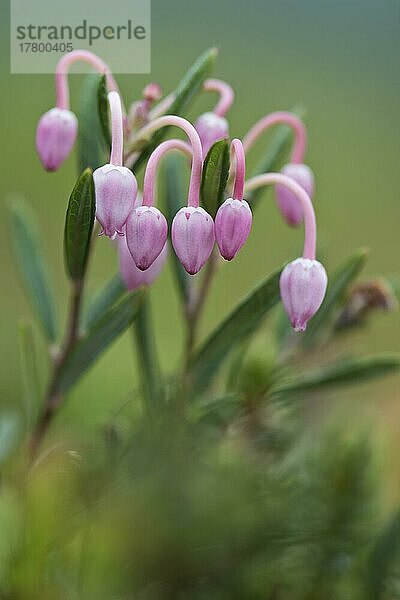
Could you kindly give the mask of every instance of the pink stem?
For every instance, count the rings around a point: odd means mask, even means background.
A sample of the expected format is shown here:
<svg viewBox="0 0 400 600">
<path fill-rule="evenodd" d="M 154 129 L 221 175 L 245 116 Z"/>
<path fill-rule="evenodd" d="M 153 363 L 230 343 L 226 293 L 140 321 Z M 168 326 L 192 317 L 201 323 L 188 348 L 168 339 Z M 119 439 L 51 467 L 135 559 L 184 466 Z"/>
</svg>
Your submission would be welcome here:
<svg viewBox="0 0 400 600">
<path fill-rule="evenodd" d="M 304 189 L 296 182 L 291 178 L 279 173 L 269 173 L 256 176 L 252 178 L 245 183 L 245 190 L 248 192 L 267 185 L 274 185 L 278 184 L 284 186 L 294 194 L 298 199 L 302 206 L 303 211 L 305 232 L 304 237 L 304 242 L 303 257 L 314 260 L 316 253 L 316 222 L 314 209 L 310 198 Z"/>
<path fill-rule="evenodd" d="M 192 160 L 192 166 L 188 196 L 188 205 L 197 208 L 199 205 L 199 198 L 202 173 L 202 148 L 200 139 L 198 134 L 194 127 L 184 118 L 173 115 L 166 115 L 154 120 L 141 129 L 138 133 L 138 137 L 143 138 L 148 138 L 156 131 L 167 126 L 175 126 L 181 128 L 187 135 L 191 143 L 193 159 Z"/>
<path fill-rule="evenodd" d="M 121 100 L 117 91 L 111 91 L 108 95 L 108 99 L 110 107 L 111 119 L 111 134 L 112 140 L 110 158 L 110 164 L 117 166 L 123 166 L 123 122 Z"/>
<path fill-rule="evenodd" d="M 238 139 L 234 139 L 231 143 L 230 149 L 231 157 L 231 164 L 235 158 L 235 165 L 234 170 L 235 176 L 233 190 L 232 195 L 233 199 L 242 200 L 244 192 L 245 172 L 245 155 L 243 146 L 242 142 Z"/>
<path fill-rule="evenodd" d="M 206 79 L 203 85 L 203 89 L 206 91 L 217 92 L 220 96 L 219 100 L 213 111 L 218 116 L 224 117 L 231 106 L 234 100 L 234 93 L 232 88 L 229 84 L 224 81 L 216 79 Z"/>
<path fill-rule="evenodd" d="M 163 142 L 154 150 L 149 159 L 147 165 L 144 177 L 143 190 L 143 200 L 142 204 L 146 206 L 154 206 L 154 191 L 156 180 L 156 172 L 160 161 L 164 156 L 167 153 L 174 150 L 181 151 L 189 157 L 192 158 L 192 150 L 190 145 L 183 141 L 178 139 L 171 139 Z"/>
<path fill-rule="evenodd" d="M 287 125 L 293 129 L 295 137 L 294 145 L 291 158 L 291 163 L 303 163 L 307 144 L 307 135 L 305 126 L 301 119 L 293 113 L 281 111 L 268 114 L 260 120 L 248 131 L 243 140 L 243 144 L 246 154 L 262 133 L 271 127 L 277 124 L 283 124 Z"/>
<path fill-rule="evenodd" d="M 56 107 L 63 109 L 69 109 L 70 104 L 69 99 L 68 74 L 70 66 L 75 62 L 80 61 L 86 62 L 95 68 L 98 72 L 106 75 L 107 84 L 109 91 L 118 91 L 118 85 L 113 77 L 107 64 L 94 53 L 84 50 L 75 50 L 64 55 L 58 62 L 55 75 L 56 89 Z"/>
</svg>

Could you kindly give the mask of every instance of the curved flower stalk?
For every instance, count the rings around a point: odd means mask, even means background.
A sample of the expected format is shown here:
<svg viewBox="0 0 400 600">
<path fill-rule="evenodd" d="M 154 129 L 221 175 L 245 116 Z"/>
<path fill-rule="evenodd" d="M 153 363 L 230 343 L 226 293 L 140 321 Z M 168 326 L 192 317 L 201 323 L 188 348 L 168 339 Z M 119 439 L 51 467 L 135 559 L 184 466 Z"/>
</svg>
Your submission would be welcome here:
<svg viewBox="0 0 400 600">
<path fill-rule="evenodd" d="M 302 209 L 305 229 L 303 256 L 291 262 L 283 269 L 280 280 L 281 298 L 293 328 L 297 331 L 304 331 L 309 320 L 315 315 L 323 301 L 326 292 L 327 282 L 327 274 L 322 264 L 315 259 L 316 249 L 316 223 L 314 209 L 310 198 L 305 190 L 297 182 L 283 174 L 275 173 L 270 173 L 254 177 L 246 182 L 245 189 L 249 191 L 268 185 L 280 185 L 284 187 L 294 195 Z"/>
<path fill-rule="evenodd" d="M 217 243 L 221 254 L 226 260 L 232 260 L 247 240 L 252 226 L 252 212 L 247 202 L 243 199 L 245 175 L 245 158 L 244 149 L 242 143 L 239 139 L 234 139 L 231 144 L 231 165 L 235 164 L 234 173 L 234 183 L 232 197 L 227 199 L 218 209 L 215 220 L 215 231 Z"/>
<path fill-rule="evenodd" d="M 118 93 L 114 91 L 108 94 L 111 116 L 111 130 L 112 140 L 110 162 L 95 170 L 93 174 L 96 198 L 96 217 L 102 228 L 100 235 L 105 235 L 113 240 L 117 234 L 123 236 L 123 228 L 130 212 L 134 207 L 137 194 L 137 183 L 132 171 L 123 165 L 123 122 L 121 101 Z"/>
<path fill-rule="evenodd" d="M 165 218 L 162 214 L 154 205 L 154 191 L 156 180 L 156 173 L 160 161 L 168 151 L 179 150 L 191 158 L 192 154 L 191 146 L 180 140 L 168 140 L 159 145 L 149 158 L 144 178 L 143 193 L 143 200 L 140 206 L 136 206 L 127 219 L 126 228 L 127 246 L 136 268 L 145 272 L 153 267 L 166 245 L 168 226 Z"/>
<path fill-rule="evenodd" d="M 229 125 L 225 116 L 232 104 L 234 99 L 234 92 L 230 85 L 221 80 L 215 79 L 207 79 L 203 85 L 203 90 L 219 93 L 219 99 L 213 111 L 203 113 L 196 121 L 195 127 L 199 134 L 202 143 L 203 157 L 204 159 L 213 144 L 220 139 L 224 139 L 229 137 Z"/>
<path fill-rule="evenodd" d="M 46 171 L 57 171 L 69 155 L 76 141 L 78 126 L 78 122 L 76 116 L 70 109 L 68 78 L 69 67 L 75 62 L 80 61 L 86 62 L 92 66 L 99 72 L 106 75 L 108 89 L 118 91 L 118 87 L 107 64 L 94 54 L 84 50 L 77 50 L 64 55 L 57 64 L 55 76 L 56 98 L 56 106 L 43 114 L 38 123 L 36 134 L 36 146 L 39 157 Z"/>
<path fill-rule="evenodd" d="M 292 152 L 290 162 L 282 168 L 281 172 L 294 180 L 305 189 L 308 195 L 312 198 L 314 191 L 314 176 L 312 171 L 304 162 L 304 158 L 307 145 L 307 135 L 305 126 L 301 119 L 294 114 L 289 112 L 279 111 L 265 116 L 254 125 L 244 137 L 243 142 L 246 153 L 250 150 L 253 145 L 257 140 L 265 131 L 278 124 L 283 124 L 288 126 L 293 130 L 295 138 Z M 276 185 L 276 200 L 281 213 L 288 225 L 293 226 L 298 226 L 302 221 L 302 210 L 294 194 L 282 185 Z"/>
</svg>

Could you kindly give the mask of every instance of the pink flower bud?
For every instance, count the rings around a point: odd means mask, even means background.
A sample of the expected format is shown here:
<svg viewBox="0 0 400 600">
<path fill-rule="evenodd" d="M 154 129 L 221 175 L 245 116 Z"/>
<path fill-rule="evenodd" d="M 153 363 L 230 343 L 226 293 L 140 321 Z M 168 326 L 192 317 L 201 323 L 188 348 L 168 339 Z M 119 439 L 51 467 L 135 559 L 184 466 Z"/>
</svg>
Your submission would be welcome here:
<svg viewBox="0 0 400 600">
<path fill-rule="evenodd" d="M 39 121 L 36 132 L 36 145 L 37 151 L 44 168 L 48 171 L 56 171 L 69 155 L 76 140 L 78 125 L 77 119 L 73 112 L 65 109 L 54 108 L 43 114 Z"/>
<path fill-rule="evenodd" d="M 229 198 L 220 207 L 217 212 L 215 220 L 215 234 L 217 242 L 221 255 L 227 260 L 232 260 L 246 241 L 250 232 L 252 224 L 252 213 L 248 203 L 244 200 L 240 200 Z"/>
<path fill-rule="evenodd" d="M 116 234 L 122 235 L 124 225 L 130 212 L 133 208 L 137 193 L 137 184 L 136 179 L 132 172 L 128 168 L 111 164 L 107 164 L 94 171 L 93 175 L 95 188 L 96 200 L 96 217 L 103 229 L 102 233 L 114 240 Z"/>
<path fill-rule="evenodd" d="M 294 330 L 299 332 L 306 330 L 307 322 L 315 315 L 322 303 L 325 295 L 327 284 L 327 275 L 325 269 L 321 263 L 315 260 L 304 258 L 298 258 L 286 266 L 283 270 L 280 279 L 280 289 L 282 301 L 291 323 Z"/>
<path fill-rule="evenodd" d="M 167 240 L 168 227 L 166 219 L 158 209 L 152 206 L 139 206 L 131 212 L 126 222 L 126 235 L 128 248 L 136 265 L 140 270 L 144 271 L 152 265 L 161 252 Z"/>
<path fill-rule="evenodd" d="M 203 159 L 205 158 L 209 150 L 214 143 L 219 140 L 229 138 L 229 128 L 228 121 L 223 117 L 221 117 L 212 112 L 206 112 L 199 117 L 195 123 L 195 127 L 201 140 L 203 153 Z"/>
<path fill-rule="evenodd" d="M 172 242 L 176 253 L 180 261 L 188 273 L 193 275 L 200 271 L 208 259 L 213 249 L 215 239 L 213 218 L 201 207 L 194 207 L 191 206 L 180 209 L 174 218 L 171 231 L 172 237 Z"/>
<path fill-rule="evenodd" d="M 128 248 L 126 240 L 126 235 L 118 238 L 119 265 L 121 277 L 128 291 L 133 291 L 142 286 L 150 286 L 159 275 L 166 261 L 168 254 L 168 245 L 166 242 L 161 252 L 152 264 L 147 270 L 143 271 L 137 268 Z"/>
<path fill-rule="evenodd" d="M 278 206 L 285 221 L 291 226 L 298 226 L 303 220 L 303 215 L 301 203 L 292 192 L 283 186 L 278 184 L 276 187 L 276 198 Z M 291 178 L 299 184 L 307 193 L 312 200 L 314 190 L 314 178 L 312 170 L 306 164 L 298 164 L 290 163 L 282 168 L 281 173 Z"/>
</svg>

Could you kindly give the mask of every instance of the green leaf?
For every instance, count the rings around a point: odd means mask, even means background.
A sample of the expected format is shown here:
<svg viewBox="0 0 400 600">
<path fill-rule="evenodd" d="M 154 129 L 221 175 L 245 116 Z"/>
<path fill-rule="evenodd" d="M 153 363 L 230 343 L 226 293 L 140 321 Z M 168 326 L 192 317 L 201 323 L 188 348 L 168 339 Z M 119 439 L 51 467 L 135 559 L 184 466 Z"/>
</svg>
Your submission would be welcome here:
<svg viewBox="0 0 400 600">
<path fill-rule="evenodd" d="M 106 77 L 107 76 L 103 75 L 99 79 L 97 92 L 98 108 L 98 113 L 99 121 L 104 140 L 107 147 L 111 147 L 111 137 L 109 121 L 109 110 L 108 95 Z"/>
<path fill-rule="evenodd" d="M 194 97 L 200 91 L 204 81 L 209 75 L 214 65 L 217 55 L 217 51 L 214 47 L 205 51 L 197 60 L 179 83 L 174 93 L 174 99 L 168 110 L 168 114 L 175 115 L 182 115 Z M 135 171 L 145 162 L 152 152 L 166 136 L 168 132 L 169 127 L 164 127 L 155 133 L 150 140 L 146 143 L 139 156 L 131 168 Z"/>
<path fill-rule="evenodd" d="M 82 86 L 78 109 L 78 119 L 79 123 L 77 147 L 78 149 L 78 169 L 80 173 L 88 167 L 94 170 L 106 163 L 106 148 L 103 139 L 103 126 L 100 122 L 99 113 L 99 87 L 101 80 L 101 76 L 97 74 L 91 74 L 86 76 Z"/>
<path fill-rule="evenodd" d="M 72 192 L 70 197 L 66 216 L 64 236 L 64 245 L 66 265 L 67 271 L 72 280 L 77 281 L 82 280 L 85 272 L 89 254 L 90 244 L 94 224 L 95 212 L 95 200 L 93 176 L 90 169 L 86 169 L 78 179 Z"/>
<path fill-rule="evenodd" d="M 193 408 L 193 418 L 196 422 L 200 422 L 209 425 L 220 427 L 225 426 L 231 422 L 233 418 L 237 416 L 242 406 L 239 395 L 234 394 L 227 394 L 220 397 L 208 399 L 205 401 L 195 405 Z"/>
<path fill-rule="evenodd" d="M 309 323 L 305 332 L 302 336 L 301 341 L 305 347 L 310 347 L 326 335 L 328 330 L 332 327 L 337 307 L 343 302 L 347 289 L 358 275 L 364 266 L 366 262 L 368 254 L 364 248 L 355 253 L 349 258 L 331 275 L 329 275 L 327 293 L 322 305 L 317 313 Z"/>
<path fill-rule="evenodd" d="M 15 411 L 11 409 L 4 409 L 0 414 L 0 466 L 4 464 L 9 457 L 16 448 L 21 439 L 23 430 L 20 415 Z"/>
<path fill-rule="evenodd" d="M 206 211 L 214 218 L 218 209 L 224 200 L 224 193 L 226 188 L 229 172 L 230 164 L 229 145 L 227 140 L 219 140 L 212 145 L 205 159 L 203 169 L 201 187 L 201 198 L 202 204 Z"/>
<path fill-rule="evenodd" d="M 149 413 L 155 414 L 164 400 L 164 392 L 154 333 L 152 325 L 152 320 L 148 295 L 141 303 L 138 309 L 137 316 L 134 325 L 134 335 L 136 343 L 137 358 L 139 369 L 138 369 L 146 402 L 146 408 Z"/>
<path fill-rule="evenodd" d="M 55 342 L 57 333 L 55 301 L 52 293 L 47 262 L 44 255 L 41 243 L 41 237 L 36 220 L 28 204 L 23 199 L 16 199 L 10 203 L 10 226 L 13 252 L 26 290 L 29 298 L 47 338 L 51 342 Z"/>
<path fill-rule="evenodd" d="M 379 355 L 365 358 L 357 359 L 351 358 L 333 363 L 321 368 L 311 370 L 303 374 L 292 377 L 288 382 L 281 384 L 274 388 L 274 393 L 281 395 L 318 390 L 323 388 L 334 387 L 341 385 L 355 384 L 359 384 L 372 379 L 393 373 L 400 369 L 400 355 Z"/>
<path fill-rule="evenodd" d="M 109 311 L 127 292 L 126 288 L 118 272 L 113 278 L 109 280 L 105 286 L 95 295 L 88 308 L 83 321 L 83 330 L 91 329 L 97 321 L 101 319 L 105 313 Z"/>
<path fill-rule="evenodd" d="M 231 350 L 240 342 L 258 330 L 263 319 L 279 300 L 280 296 L 279 287 L 281 268 L 266 278 L 240 302 L 215 330 L 195 354 L 189 366 L 189 371 L 195 388 L 200 392 L 205 389 Z"/>
<path fill-rule="evenodd" d="M 170 155 L 165 158 L 162 174 L 164 195 L 164 203 L 170 232 L 173 219 L 180 208 L 186 204 L 186 190 L 184 189 L 183 164 L 183 157 L 175 155 Z M 185 305 L 188 301 L 190 296 L 192 283 L 189 276 L 180 262 L 174 251 L 172 257 L 175 276 L 180 294 Z"/>
<path fill-rule="evenodd" d="M 372 600 L 380 600 L 386 597 L 386 585 L 388 576 L 392 568 L 397 564 L 400 551 L 400 511 L 397 511 L 391 518 L 377 537 L 370 552 L 366 572 L 366 578 L 367 582 L 366 589 L 368 596 Z"/>
<path fill-rule="evenodd" d="M 32 328 L 28 323 L 20 323 L 19 328 L 19 345 L 21 360 L 21 365 L 23 392 L 24 410 L 26 420 L 26 424 L 29 430 L 36 416 L 39 405 L 40 397 L 40 391 L 39 380 L 37 372 L 36 358 L 36 354 Z"/>
<path fill-rule="evenodd" d="M 143 291 L 139 291 L 129 296 L 113 308 L 98 321 L 95 325 L 76 345 L 61 370 L 58 381 L 58 390 L 62 393 L 66 393 L 97 359 L 127 328 L 132 323 L 136 316 L 144 295 Z"/>
<path fill-rule="evenodd" d="M 292 129 L 284 125 L 279 125 L 275 134 L 264 155 L 251 175 L 252 176 L 264 173 L 279 171 L 286 162 L 289 155 L 293 137 Z M 257 201 L 263 192 L 263 188 L 259 188 L 246 194 L 246 199 L 251 202 L 252 208 L 257 205 Z M 291 112 L 298 115 L 299 117 L 303 117 L 305 110 L 300 107 L 295 107 Z"/>
</svg>

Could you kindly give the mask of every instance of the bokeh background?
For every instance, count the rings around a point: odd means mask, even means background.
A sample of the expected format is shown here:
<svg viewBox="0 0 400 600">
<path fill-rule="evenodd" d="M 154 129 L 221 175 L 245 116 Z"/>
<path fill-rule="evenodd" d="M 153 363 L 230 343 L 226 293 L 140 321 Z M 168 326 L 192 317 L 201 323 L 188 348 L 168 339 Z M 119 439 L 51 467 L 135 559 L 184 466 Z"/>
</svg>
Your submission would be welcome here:
<svg viewBox="0 0 400 600">
<path fill-rule="evenodd" d="M 270 0 L 203 0 L 199 2 L 152 0 L 152 80 L 158 81 L 166 92 L 173 89 L 182 74 L 206 47 L 217 46 L 220 50 L 215 76 L 227 79 L 236 90 L 236 101 L 230 113 L 231 133 L 241 137 L 255 120 L 271 110 L 288 109 L 301 102 L 306 108 L 310 142 L 307 160 L 316 173 L 317 189 L 315 200 L 319 229 L 319 246 L 327 266 L 330 270 L 354 250 L 366 245 L 371 252 L 365 275 L 390 274 L 399 271 L 400 53 L 400 4 L 398 0 L 283 0 L 277 3 Z M 0 115 L 2 126 L 0 195 L 2 204 L 0 246 L 2 281 L 0 367 L 2 405 L 19 403 L 21 384 L 17 331 L 19 319 L 33 320 L 12 261 L 6 213 L 7 197 L 17 190 L 31 202 L 40 219 L 45 245 L 53 273 L 60 317 L 64 316 L 67 292 L 63 263 L 62 234 L 67 200 L 76 176 L 76 156 L 72 156 L 60 172 L 49 175 L 42 170 L 34 149 L 34 133 L 39 116 L 54 104 L 54 78 L 44 75 L 9 75 L 9 10 L 2 1 L 0 68 L 1 72 Z M 213 288 L 202 325 L 202 333 L 209 331 L 247 289 L 279 264 L 300 252 L 302 234 L 283 227 L 270 193 L 264 196 L 249 243 L 236 260 L 222 268 Z M 59 426 L 89 435 L 120 405 L 134 387 L 138 376 L 129 332 L 98 363 L 73 392 L 59 419 Z M 322 409 L 339 404 L 345 412 L 344 427 L 365 423 L 377 431 L 383 447 L 395 449 L 400 429 L 400 377 L 392 377 L 380 382 L 352 388 L 330 396 Z M 181 358 L 182 324 L 169 266 L 154 286 L 152 296 L 158 344 L 164 369 L 172 369 Z M 400 314 L 380 315 L 367 327 L 355 335 L 358 352 L 400 351 Z M 89 294 L 102 285 L 116 269 L 116 258 L 111 245 L 100 239 L 91 266 Z M 127 102 L 136 99 L 147 80 L 146 76 L 117 77 Z M 190 113 L 193 118 L 213 104 L 210 94 L 197 101 Z M 75 107 L 82 76 L 73 76 L 72 80 L 72 102 Z M 44 385 L 45 365 L 39 332 L 35 329 Z M 257 161 L 257 148 L 252 155 Z"/>
</svg>

